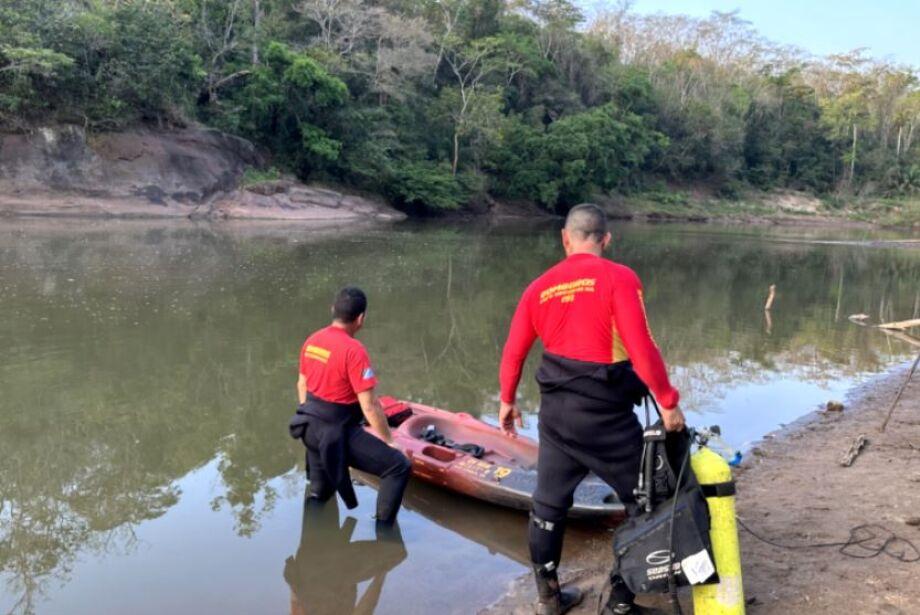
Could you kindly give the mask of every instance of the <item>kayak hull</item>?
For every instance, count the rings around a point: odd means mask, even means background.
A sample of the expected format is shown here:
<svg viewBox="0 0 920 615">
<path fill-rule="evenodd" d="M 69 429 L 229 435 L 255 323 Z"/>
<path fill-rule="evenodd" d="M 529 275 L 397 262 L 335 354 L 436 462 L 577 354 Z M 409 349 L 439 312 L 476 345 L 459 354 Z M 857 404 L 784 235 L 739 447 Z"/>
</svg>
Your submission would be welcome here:
<svg viewBox="0 0 920 615">
<path fill-rule="evenodd" d="M 412 475 L 421 480 L 458 493 L 502 506 L 522 510 L 530 510 L 537 479 L 538 442 L 521 435 L 516 438 L 507 437 L 497 428 L 487 424 L 466 413 L 454 413 L 424 405 L 383 397 L 381 402 L 388 417 L 400 416 L 398 424 L 390 424 L 396 445 L 412 463 Z M 569 517 L 625 517 L 625 508 L 613 490 L 592 473 L 579 485 L 574 496 L 574 503 L 569 512 Z M 476 444 L 484 450 L 480 459 L 469 453 L 430 442 L 422 438 L 422 433 L 432 428 L 448 439 L 458 443 Z"/>
</svg>

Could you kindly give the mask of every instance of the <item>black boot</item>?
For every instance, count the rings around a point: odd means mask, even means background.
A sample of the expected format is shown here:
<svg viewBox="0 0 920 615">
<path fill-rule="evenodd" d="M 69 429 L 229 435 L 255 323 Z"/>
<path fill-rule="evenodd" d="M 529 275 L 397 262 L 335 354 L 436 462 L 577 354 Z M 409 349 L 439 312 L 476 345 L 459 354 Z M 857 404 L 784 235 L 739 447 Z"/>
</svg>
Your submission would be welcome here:
<svg viewBox="0 0 920 615">
<path fill-rule="evenodd" d="M 612 572 L 610 580 L 610 593 L 603 609 L 600 615 L 658 615 L 660 611 L 640 606 L 634 603 L 635 594 L 628 588 L 620 576 Z"/>
<path fill-rule="evenodd" d="M 602 615 L 648 615 L 657 614 L 659 611 L 650 610 L 630 602 L 631 603 L 618 603 L 614 604 L 608 603 L 602 611 Z"/>
<path fill-rule="evenodd" d="M 576 587 L 560 587 L 557 574 L 555 568 L 547 570 L 545 565 L 535 565 L 534 570 L 539 599 L 535 611 L 536 615 L 562 615 L 580 603 L 583 597 L 581 590 Z"/>
<path fill-rule="evenodd" d="M 602 611 L 600 615 L 662 615 L 662 611 L 640 606 L 631 601 L 627 602 L 620 602 L 610 598 Z"/>
</svg>

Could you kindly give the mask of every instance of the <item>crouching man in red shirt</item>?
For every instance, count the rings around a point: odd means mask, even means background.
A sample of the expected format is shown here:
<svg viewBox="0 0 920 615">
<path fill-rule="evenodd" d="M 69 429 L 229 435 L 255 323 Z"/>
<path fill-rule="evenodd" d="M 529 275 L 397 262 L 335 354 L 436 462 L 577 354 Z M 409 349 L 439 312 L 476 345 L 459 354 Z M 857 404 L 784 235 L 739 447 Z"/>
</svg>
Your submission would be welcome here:
<svg viewBox="0 0 920 615">
<path fill-rule="evenodd" d="M 377 502 L 376 517 L 379 523 L 390 524 L 395 521 L 410 474 L 410 463 L 404 455 L 393 447 L 393 439 L 384 413 L 375 394 L 377 379 L 365 348 L 354 336 L 363 327 L 367 306 L 365 293 L 356 287 L 345 287 L 337 294 L 332 309 L 333 323 L 307 337 L 301 351 L 297 387 L 299 409 L 290 422 L 290 434 L 305 443 L 310 483 L 307 498 L 325 502 L 337 491 L 349 509 L 356 507 L 357 503 L 349 472 L 349 466 L 381 478 Z M 369 434 L 361 424 L 363 417 L 379 437 Z"/>
<path fill-rule="evenodd" d="M 641 282 L 631 269 L 601 257 L 611 240 L 603 211 L 588 203 L 572 208 L 561 235 L 567 257 L 538 278 L 525 290 L 513 318 L 502 357 L 500 373 L 501 397 L 500 420 L 504 431 L 512 436 L 521 416 L 515 404 L 522 366 L 535 339 L 541 338 L 545 351 L 536 377 L 540 388 L 538 480 L 529 527 L 529 545 L 539 593 L 538 615 L 558 615 L 578 604 L 582 597 L 578 588 L 560 588 L 557 576 L 567 511 L 571 507 L 575 489 L 590 470 L 614 488 L 629 512 L 634 506 L 644 432 L 632 408 L 651 392 L 663 409 L 662 418 L 668 432 L 684 429 L 684 418 L 678 406 L 679 394 L 670 384 L 662 357 L 651 336 L 644 311 Z M 614 574 L 610 599 L 604 610 L 604 615 L 629 615 L 642 612 L 622 580 Z"/>
</svg>

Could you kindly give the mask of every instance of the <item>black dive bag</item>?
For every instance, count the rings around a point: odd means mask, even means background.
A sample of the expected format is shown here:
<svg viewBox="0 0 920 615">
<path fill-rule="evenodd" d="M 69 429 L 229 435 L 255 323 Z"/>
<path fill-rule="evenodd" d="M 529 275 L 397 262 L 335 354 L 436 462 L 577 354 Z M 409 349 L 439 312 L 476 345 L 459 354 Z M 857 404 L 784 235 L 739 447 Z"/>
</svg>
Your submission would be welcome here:
<svg viewBox="0 0 920 615">
<path fill-rule="evenodd" d="M 687 430 L 677 433 L 667 433 L 660 421 L 645 428 L 643 453 L 639 483 L 636 494 L 641 513 L 627 519 L 615 532 L 613 546 L 616 562 L 614 570 L 633 593 L 666 593 L 680 586 L 718 583 L 710 536 L 710 520 L 707 502 L 689 464 L 691 436 Z"/>
</svg>

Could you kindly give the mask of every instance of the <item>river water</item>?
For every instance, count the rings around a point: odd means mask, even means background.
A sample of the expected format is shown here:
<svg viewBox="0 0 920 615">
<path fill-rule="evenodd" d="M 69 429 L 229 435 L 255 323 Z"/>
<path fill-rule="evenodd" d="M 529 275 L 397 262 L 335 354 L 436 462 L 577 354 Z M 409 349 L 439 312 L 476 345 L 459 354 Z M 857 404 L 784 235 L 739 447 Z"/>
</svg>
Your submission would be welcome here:
<svg viewBox="0 0 920 615">
<path fill-rule="evenodd" d="M 310 231 L 276 225 L 219 225 L 6 221 L 0 225 L 0 605 L 2 613 L 348 613 L 468 613 L 496 599 L 526 568 L 525 517 L 412 484 L 401 519 L 401 535 L 377 540 L 371 518 L 375 492 L 359 486 L 359 509 L 303 510 L 304 474 L 302 445 L 287 438 L 286 423 L 293 410 L 297 355 L 304 336 L 327 322 L 329 298 L 345 282 L 363 286 L 371 299 L 367 327 L 361 334 L 381 376 L 381 392 L 495 419 L 497 362 L 511 312 L 525 284 L 561 256 L 555 226 L 403 225 L 382 228 Z M 694 425 L 720 424 L 729 442 L 741 448 L 830 399 L 841 399 L 850 386 L 911 356 L 910 344 L 848 321 L 849 314 L 866 313 L 872 322 L 917 317 L 920 307 L 920 250 L 891 248 L 878 233 L 621 224 L 615 231 L 613 257 L 635 268 L 645 282 L 651 324 Z M 525 409 L 536 409 L 537 393 L 529 370 L 522 387 Z M 589 540 L 604 548 L 597 530 L 575 527 L 570 545 Z M 769 318 L 762 308 L 770 283 L 778 289 Z"/>
</svg>

